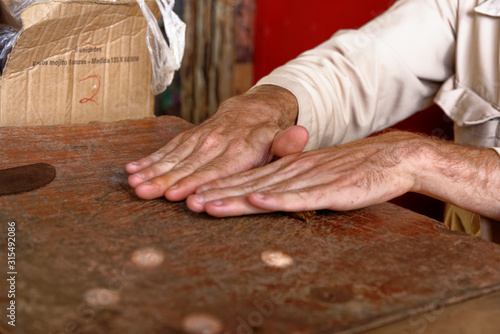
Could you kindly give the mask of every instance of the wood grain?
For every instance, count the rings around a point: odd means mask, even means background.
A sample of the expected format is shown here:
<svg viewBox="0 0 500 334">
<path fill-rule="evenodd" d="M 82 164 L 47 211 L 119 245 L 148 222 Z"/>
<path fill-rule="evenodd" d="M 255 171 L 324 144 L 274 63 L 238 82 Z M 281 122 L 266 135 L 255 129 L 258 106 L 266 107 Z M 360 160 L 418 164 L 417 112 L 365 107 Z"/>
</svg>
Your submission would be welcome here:
<svg viewBox="0 0 500 334">
<path fill-rule="evenodd" d="M 475 297 L 486 296 L 500 289 L 500 246 L 464 234 L 451 232 L 437 222 L 391 204 L 385 204 L 345 213 L 320 211 L 306 223 L 279 213 L 244 217 L 218 219 L 189 211 L 184 202 L 172 203 L 162 199 L 147 201 L 137 198 L 128 184 L 123 165 L 156 150 L 175 135 L 192 126 L 176 118 L 164 117 L 158 119 L 75 126 L 0 128 L 0 169 L 41 162 L 54 165 L 58 172 L 53 182 L 32 192 L 0 197 L 0 233 L 7 234 L 7 222 L 16 221 L 16 257 L 18 274 L 16 284 L 17 323 L 15 328 L 6 325 L 7 280 L 0 280 L 1 333 L 185 333 L 184 325 L 193 319 L 208 319 L 222 326 L 224 333 L 244 333 L 267 334 L 361 332 L 427 312 L 437 305 L 442 309 Z M 294 263 L 284 268 L 270 266 L 262 261 L 261 254 L 270 251 L 289 256 Z M 6 238 L 0 238 L 0 263 L 6 263 Z M 452 327 L 455 319 L 441 319 Z"/>
<path fill-rule="evenodd" d="M 184 18 L 187 24 L 186 41 L 186 47 L 181 72 L 181 98 L 182 115 L 184 119 L 195 124 L 199 124 L 214 114 L 221 102 L 235 95 L 243 93 L 253 85 L 253 49 L 255 0 L 184 0 Z"/>
</svg>

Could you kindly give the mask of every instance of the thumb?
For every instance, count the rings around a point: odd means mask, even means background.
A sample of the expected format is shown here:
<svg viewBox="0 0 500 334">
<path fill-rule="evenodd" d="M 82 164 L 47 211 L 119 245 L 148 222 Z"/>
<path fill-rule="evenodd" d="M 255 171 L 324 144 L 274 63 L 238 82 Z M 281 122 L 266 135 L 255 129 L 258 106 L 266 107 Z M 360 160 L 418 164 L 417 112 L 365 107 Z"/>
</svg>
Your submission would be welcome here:
<svg viewBox="0 0 500 334">
<path fill-rule="evenodd" d="M 274 140 L 271 148 L 271 152 L 272 156 L 283 157 L 290 154 L 301 152 L 305 147 L 308 141 L 309 137 L 308 130 L 300 125 L 296 125 L 284 130 L 278 132 Z"/>
</svg>

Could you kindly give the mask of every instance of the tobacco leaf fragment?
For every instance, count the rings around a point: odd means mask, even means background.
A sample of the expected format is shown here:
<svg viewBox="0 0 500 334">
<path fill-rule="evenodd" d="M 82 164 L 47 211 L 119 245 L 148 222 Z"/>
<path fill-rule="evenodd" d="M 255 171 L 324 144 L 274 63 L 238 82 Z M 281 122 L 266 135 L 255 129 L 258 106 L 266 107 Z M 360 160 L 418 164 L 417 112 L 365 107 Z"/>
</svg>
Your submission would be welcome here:
<svg viewBox="0 0 500 334">
<path fill-rule="evenodd" d="M 294 218 L 308 222 L 308 221 L 316 215 L 316 211 L 306 211 L 302 212 L 287 212 L 288 215 Z"/>
</svg>

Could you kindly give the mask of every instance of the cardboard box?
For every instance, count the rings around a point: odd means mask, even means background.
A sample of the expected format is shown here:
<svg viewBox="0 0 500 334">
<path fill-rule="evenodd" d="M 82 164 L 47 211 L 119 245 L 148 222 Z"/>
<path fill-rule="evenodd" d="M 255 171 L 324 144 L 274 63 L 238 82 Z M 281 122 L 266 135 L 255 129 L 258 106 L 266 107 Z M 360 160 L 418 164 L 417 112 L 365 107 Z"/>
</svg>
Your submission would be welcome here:
<svg viewBox="0 0 500 334">
<path fill-rule="evenodd" d="M 88 1 L 54 2 L 40 3 L 27 8 L 21 15 L 23 29 L 15 44 L 0 81 L 0 126 L 29 125 L 77 124 L 95 121 L 113 121 L 154 116 L 154 97 L 150 89 L 152 74 L 150 57 L 145 38 L 147 22 L 135 0 L 105 1 Z M 12 16 L 3 2 L 0 18 L 3 24 L 20 27 L 18 23 Z M 159 11 L 153 2 L 149 4 L 157 16 Z"/>
</svg>

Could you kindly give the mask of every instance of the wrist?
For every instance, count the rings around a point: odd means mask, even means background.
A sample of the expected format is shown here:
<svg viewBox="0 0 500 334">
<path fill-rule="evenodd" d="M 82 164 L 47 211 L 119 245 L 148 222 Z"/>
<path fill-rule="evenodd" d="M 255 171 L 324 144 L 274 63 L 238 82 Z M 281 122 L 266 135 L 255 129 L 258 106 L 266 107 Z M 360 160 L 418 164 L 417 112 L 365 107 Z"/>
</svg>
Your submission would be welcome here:
<svg viewBox="0 0 500 334">
<path fill-rule="evenodd" d="M 413 158 L 412 161 L 416 183 L 414 191 L 437 198 L 444 199 L 440 194 L 445 192 L 450 185 L 462 182 L 467 180 L 471 182 L 474 180 L 486 183 L 488 182 L 487 163 L 489 155 L 495 156 L 495 152 L 486 148 L 470 147 L 458 145 L 452 142 L 446 141 L 431 137 L 419 136 L 419 148 Z M 477 168 L 480 164 L 484 164 L 483 168 Z"/>
<path fill-rule="evenodd" d="M 411 170 L 414 183 L 411 191 L 413 192 L 427 194 L 429 176 L 433 173 L 432 169 L 436 154 L 434 144 L 432 139 L 422 136 L 418 136 L 419 138 L 409 144 L 413 146 L 412 154 L 408 162 L 411 166 Z"/>
<path fill-rule="evenodd" d="M 269 85 L 262 85 L 253 88 L 245 94 L 248 98 L 256 99 L 262 103 L 268 108 L 274 111 L 273 114 L 276 117 L 275 120 L 281 128 L 287 128 L 296 124 L 298 113 L 298 102 L 296 97 L 288 90 L 279 86 Z"/>
<path fill-rule="evenodd" d="M 399 158 L 405 178 L 410 181 L 411 187 L 407 191 L 422 193 L 424 188 L 427 186 L 426 182 L 428 174 L 433 172 L 429 169 L 432 167 L 434 158 L 433 158 L 436 154 L 434 146 L 436 145 L 432 139 L 428 137 L 408 132 L 403 132 L 395 131 L 394 134 L 398 136 L 397 155 Z"/>
<path fill-rule="evenodd" d="M 413 191 L 436 198 L 462 208 L 491 218 L 498 219 L 499 213 L 498 185 L 500 180 L 498 154 L 492 149 L 460 145 L 433 138 L 422 137 L 422 143 L 419 157 L 415 159 L 416 175 L 416 183 Z"/>
<path fill-rule="evenodd" d="M 292 93 L 285 89 L 277 86 L 267 85 L 261 85 L 253 88 L 244 94 L 227 100 L 222 103 L 217 113 L 220 115 L 226 115 L 228 114 L 237 115 L 238 119 L 244 119 L 253 123 L 273 123 L 284 129 L 289 127 L 295 125 L 298 113 L 298 103 L 296 98 Z"/>
</svg>

